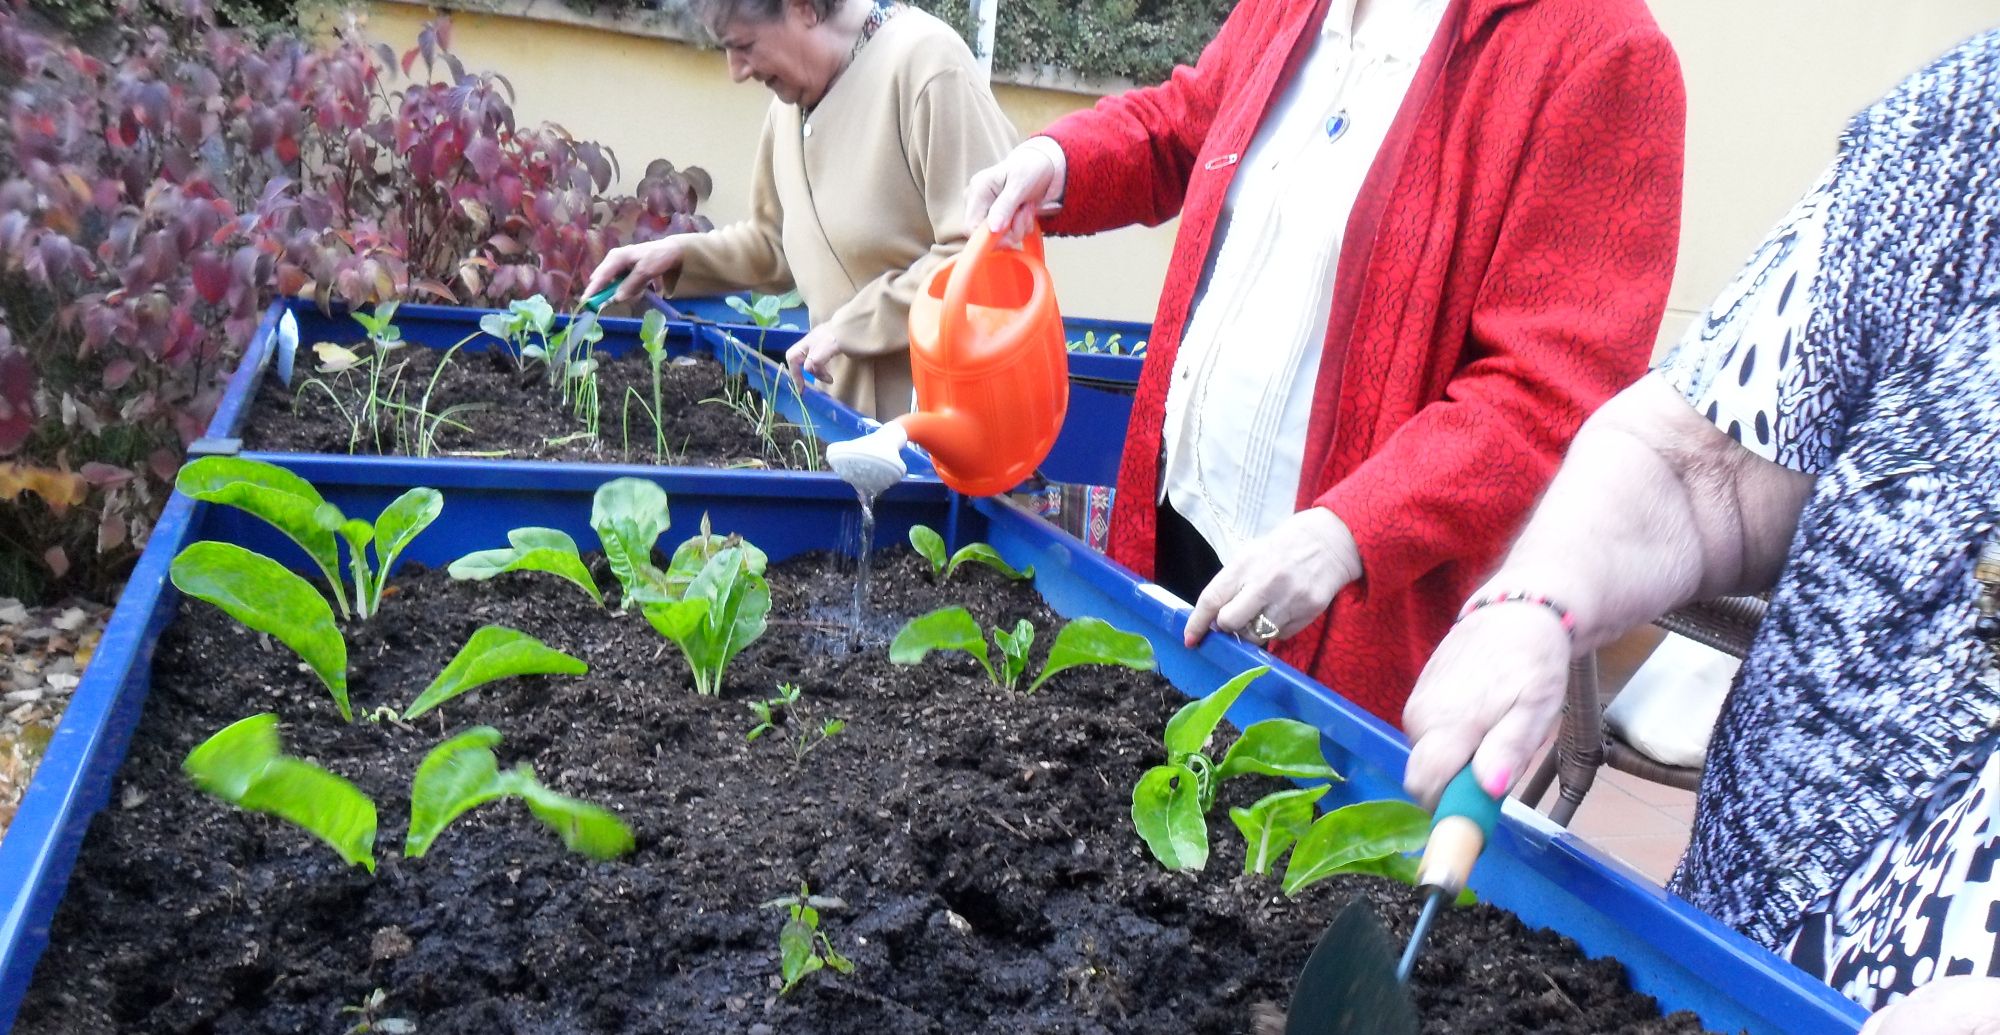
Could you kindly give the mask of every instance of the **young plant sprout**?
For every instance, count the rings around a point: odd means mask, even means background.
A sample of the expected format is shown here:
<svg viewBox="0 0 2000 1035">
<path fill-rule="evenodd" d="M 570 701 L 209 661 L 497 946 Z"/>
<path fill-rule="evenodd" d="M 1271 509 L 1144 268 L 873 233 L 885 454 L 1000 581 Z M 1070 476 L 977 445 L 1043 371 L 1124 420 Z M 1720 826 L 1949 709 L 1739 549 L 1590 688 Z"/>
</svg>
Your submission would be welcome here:
<svg viewBox="0 0 2000 1035">
<path fill-rule="evenodd" d="M 630 828 L 606 809 L 550 791 L 537 780 L 530 764 L 524 761 L 511 770 L 501 771 L 491 749 L 499 744 L 502 735 L 490 727 L 479 726 L 458 735 L 435 747 L 420 765 L 412 785 L 410 826 L 403 853 L 406 858 L 422 858 L 445 827 L 465 812 L 486 802 L 507 798 L 521 798 L 535 817 L 555 831 L 570 850 L 604 861 L 630 853 L 636 844 Z"/>
<path fill-rule="evenodd" d="M 642 605 L 645 616 L 655 629 L 678 646 L 693 671 L 697 692 L 708 697 L 719 694 L 728 662 L 763 634 L 771 602 L 769 587 L 762 576 L 754 571 L 748 545 L 724 548 L 709 558 L 678 600 Z"/>
<path fill-rule="evenodd" d="M 554 322 L 554 311 L 544 297 L 538 294 L 528 299 L 511 301 L 505 313 L 489 313 L 481 317 L 479 324 L 481 330 L 505 344 L 517 370 L 525 370 L 530 360 L 546 362 L 549 351 L 549 338 Z"/>
<path fill-rule="evenodd" d="M 1209 696 L 1187 703 L 1167 722 L 1163 737 L 1169 761 L 1145 772 L 1132 791 L 1133 824 L 1154 855 L 1168 869 L 1203 870 L 1210 852 L 1205 816 L 1211 810 L 1221 783 L 1231 777 L 1254 773 L 1296 779 L 1340 780 L 1339 774 L 1324 760 L 1317 729 L 1292 719 L 1270 719 L 1250 725 L 1217 763 L 1208 758 L 1205 748 L 1228 709 L 1254 680 L 1270 670 L 1261 666 L 1238 675 Z"/>
<path fill-rule="evenodd" d="M 853 974 L 854 964 L 834 949 L 826 935 L 819 930 L 820 909 L 832 910 L 845 907 L 839 899 L 812 895 L 806 882 L 802 881 L 797 895 L 789 895 L 763 903 L 762 908 L 783 908 L 789 915 L 780 932 L 780 964 L 783 983 L 779 995 L 787 995 L 806 978 L 823 969 L 830 968 L 840 975 Z"/>
<path fill-rule="evenodd" d="M 622 587 L 621 607 L 628 610 L 637 605 L 674 600 L 666 584 L 666 576 L 651 561 L 656 542 L 671 525 L 667 493 L 653 482 L 636 478 L 620 478 L 604 483 L 594 494 L 589 524 L 597 533 L 611 570 Z"/>
<path fill-rule="evenodd" d="M 781 714 L 790 712 L 800 699 L 802 689 L 795 684 L 780 684 L 777 688 L 777 696 L 761 701 L 748 701 L 746 705 L 758 722 L 746 734 L 746 741 L 754 742 L 765 734 L 774 730 Z"/>
<path fill-rule="evenodd" d="M 443 498 L 434 488 L 411 488 L 389 504 L 374 523 L 348 519 L 302 478 L 275 465 L 240 457 L 215 456 L 198 459 L 184 467 L 176 478 L 176 490 L 194 499 L 236 507 L 264 520 L 295 542 L 324 574 L 343 617 L 369 618 L 376 612 L 398 555 L 441 513 Z M 352 608 L 339 575 L 338 540 L 346 541 L 351 575 Z M 373 544 L 375 562 L 370 565 L 367 548 Z"/>
<path fill-rule="evenodd" d="M 848 723 L 840 719 L 830 719 L 825 721 L 815 730 L 810 728 L 801 730 L 798 738 L 793 745 L 793 765 L 800 765 L 810 752 L 828 740 L 844 732 Z"/>
<path fill-rule="evenodd" d="M 667 456 L 662 407 L 662 373 L 666 358 L 666 338 L 667 322 L 664 314 L 656 309 L 647 312 L 641 322 L 639 338 L 649 364 L 652 392 L 650 407 L 643 399 L 635 400 L 636 389 L 628 387 L 621 418 L 624 437 L 624 453 L 630 455 L 630 405 L 636 400 L 652 423 L 654 432 L 654 462 L 664 462 Z"/>
<path fill-rule="evenodd" d="M 364 357 L 359 351 L 331 342 L 318 343 L 312 348 L 319 361 L 317 373 L 324 376 L 310 378 L 301 384 L 294 398 L 303 396 L 309 388 L 317 388 L 324 393 L 350 427 L 349 452 L 357 450 L 364 428 L 374 437 L 376 451 L 381 452 L 380 419 L 385 397 L 382 382 L 389 356 L 407 344 L 393 321 L 399 302 L 388 302 L 376 307 L 373 313 L 353 312 L 352 317 L 364 330 L 368 355 Z M 323 377 L 340 377 L 353 396 L 351 406 Z M 397 394 L 395 386 L 399 383 L 403 364 L 399 363 L 389 373 L 391 380 L 390 394 Z M 360 385 L 354 384 L 356 371 L 366 371 Z"/>
<path fill-rule="evenodd" d="M 203 540 L 188 546 L 170 562 L 170 580 L 182 593 L 215 605 L 248 628 L 271 636 L 295 652 L 328 688 L 344 721 L 352 721 L 347 682 L 347 653 L 345 641 L 322 594 L 305 580 L 269 558 L 233 544 Z"/>
<path fill-rule="evenodd" d="M 933 650 L 961 650 L 973 656 L 997 688 L 1015 690 L 1026 669 L 1035 630 L 1029 622 L 1021 619 L 1011 632 L 996 628 L 992 634 L 1002 656 L 1002 667 L 995 669 L 978 623 L 964 607 L 946 607 L 911 620 L 898 632 L 890 646 L 890 661 L 898 665 L 920 664 Z M 1085 617 L 1068 622 L 1057 634 L 1040 675 L 1025 690 L 1030 695 L 1055 674 L 1081 665 L 1111 665 L 1142 671 L 1152 670 L 1156 664 L 1150 643 L 1142 636 L 1119 630 L 1100 619 Z"/>
<path fill-rule="evenodd" d="M 497 680 L 526 675 L 583 675 L 589 670 L 586 663 L 517 630 L 499 625 L 489 625 L 479 628 L 426 689 L 407 708 L 401 717 L 407 722 L 462 694 Z"/>
<path fill-rule="evenodd" d="M 991 568 L 1011 580 L 1026 580 L 1033 578 L 1034 570 L 1032 566 L 1018 571 L 1010 566 L 990 545 L 980 542 L 970 543 L 947 557 L 945 541 L 941 535 L 927 526 L 919 524 L 912 527 L 908 537 L 912 548 L 930 564 L 935 581 L 939 584 L 946 584 L 963 563 L 975 562 Z"/>
<path fill-rule="evenodd" d="M 484 580 L 511 571 L 538 571 L 556 575 L 583 590 L 595 606 L 602 606 L 604 601 L 572 538 L 560 530 L 540 527 L 521 527 L 508 532 L 509 547 L 475 552 L 460 558 L 449 565 L 447 571 L 451 578 L 463 580 Z"/>
<path fill-rule="evenodd" d="M 345 1035 L 414 1035 L 419 1030 L 415 1023 L 406 1019 L 381 1015 L 388 999 L 386 991 L 378 986 L 359 1003 L 342 1006 L 339 1012 L 343 1015 L 357 1015 L 354 1024 L 346 1029 Z"/>
<path fill-rule="evenodd" d="M 181 767 L 201 791 L 244 809 L 273 815 L 306 830 L 333 848 L 347 862 L 375 872 L 374 844 L 377 830 L 377 811 L 373 801 L 348 781 L 310 763 L 284 754 L 275 714 L 262 713 L 240 720 L 213 735 L 187 755 Z"/>
</svg>

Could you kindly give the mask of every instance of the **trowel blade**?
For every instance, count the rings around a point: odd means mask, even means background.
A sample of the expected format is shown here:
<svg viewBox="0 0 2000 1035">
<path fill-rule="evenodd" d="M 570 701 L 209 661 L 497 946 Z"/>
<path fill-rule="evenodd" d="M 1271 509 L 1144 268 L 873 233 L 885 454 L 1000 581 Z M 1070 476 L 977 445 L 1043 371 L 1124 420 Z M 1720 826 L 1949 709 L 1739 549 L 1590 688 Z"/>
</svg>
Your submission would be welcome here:
<svg viewBox="0 0 2000 1035">
<path fill-rule="evenodd" d="M 1417 1035 L 1419 1026 L 1414 1005 L 1405 987 L 1396 978 L 1397 951 L 1394 944 L 1366 902 L 1354 901 L 1340 912 L 1314 949 L 1301 974 L 1288 1011 L 1284 1035 Z"/>
</svg>

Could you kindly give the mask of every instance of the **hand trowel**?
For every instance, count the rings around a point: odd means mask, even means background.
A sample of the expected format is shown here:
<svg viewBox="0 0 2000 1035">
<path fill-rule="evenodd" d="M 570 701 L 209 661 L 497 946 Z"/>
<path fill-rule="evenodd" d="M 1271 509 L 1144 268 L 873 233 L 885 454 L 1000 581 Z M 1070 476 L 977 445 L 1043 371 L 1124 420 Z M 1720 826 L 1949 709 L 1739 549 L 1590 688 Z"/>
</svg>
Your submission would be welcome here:
<svg viewBox="0 0 2000 1035">
<path fill-rule="evenodd" d="M 1408 943 L 1399 956 L 1388 934 L 1365 901 L 1357 900 L 1345 907 L 1316 945 L 1298 980 L 1283 1029 L 1286 1035 L 1417 1035 L 1419 1028 L 1415 1007 L 1406 986 L 1414 961 L 1439 910 L 1464 891 L 1472 866 L 1493 834 L 1501 806 L 1480 787 L 1469 765 L 1448 785 L 1439 802 L 1417 876 L 1417 886 L 1426 893 L 1425 903 Z"/>
</svg>

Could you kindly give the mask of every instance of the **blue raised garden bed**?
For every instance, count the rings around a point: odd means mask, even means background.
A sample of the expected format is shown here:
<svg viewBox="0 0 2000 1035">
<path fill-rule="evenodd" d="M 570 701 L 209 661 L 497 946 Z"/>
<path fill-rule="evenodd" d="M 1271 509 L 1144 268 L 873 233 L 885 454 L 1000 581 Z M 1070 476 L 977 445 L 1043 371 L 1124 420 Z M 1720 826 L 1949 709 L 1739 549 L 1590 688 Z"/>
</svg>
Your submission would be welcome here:
<svg viewBox="0 0 2000 1035">
<path fill-rule="evenodd" d="M 1135 388 L 1144 359 L 1138 356 L 1072 351 L 1067 355 L 1072 392 L 1064 425 L 1040 471 L 1049 481 L 1087 485 L 1115 485 Z M 674 321 L 687 321 L 702 334 L 721 340 L 728 337 L 781 363 L 785 350 L 803 336 L 808 316 L 803 308 L 782 310 L 781 323 L 790 323 L 797 329 L 762 331 L 728 306 L 723 295 L 667 300 L 651 295 L 652 303 Z M 1069 342 L 1079 342 L 1087 331 L 1101 341 L 1116 333 L 1125 345 L 1148 339 L 1151 324 L 1069 317 L 1063 322 Z"/>
<path fill-rule="evenodd" d="M 237 449 L 262 377 L 272 376 L 296 384 L 312 364 L 311 345 L 325 341 L 346 344 L 362 341 L 362 328 L 342 309 L 326 314 L 306 300 L 280 300 L 269 308 L 221 400 L 198 452 L 230 452 Z M 714 333 L 702 332 L 687 323 L 669 322 L 666 345 L 669 356 L 712 355 L 729 373 L 744 375 L 757 392 L 775 401 L 781 418 L 807 428 L 823 443 L 854 438 L 872 428 L 872 422 L 822 392 L 797 393 L 781 366 Z M 500 341 L 479 331 L 479 320 L 494 310 L 428 305 L 403 305 L 396 311 L 395 324 L 410 343 L 442 351 L 464 341 L 466 352 L 481 352 L 502 346 Z M 593 347 L 616 357 L 640 348 L 638 319 L 603 317 L 604 338 Z M 932 472 L 927 460 L 913 451 L 905 455 L 911 471 L 921 477 Z M 344 459 L 364 466 L 390 462 L 398 458 L 341 454 Z M 602 468 L 605 464 L 585 463 L 585 467 Z M 558 316 L 558 327 L 568 320 Z"/>
<path fill-rule="evenodd" d="M 1615 955 L 1627 965 L 1635 986 L 1670 1009 L 1693 1009 L 1712 1030 L 1777 1035 L 1853 1032 L 1862 1012 L 1827 988 L 1511 802 L 1494 842 L 1475 874 L 1474 887 L 1485 899 L 1572 937 L 1591 955 Z M 179 603 L 165 576 L 172 556 L 194 539 L 216 537 L 302 560 L 252 517 L 174 496 L 165 511 L 0 850 L 0 1026 L 12 1025 L 91 817 L 103 807 L 147 693 L 153 648 Z M 1400 735 L 1262 652 L 1226 637 L 1212 637 L 1197 651 L 1179 644 L 1185 606 L 1000 500 L 965 501 L 932 482 L 905 482 L 878 502 L 878 542 L 897 542 L 915 522 L 931 524 L 953 540 L 984 538 L 1012 564 L 1036 567 L 1035 585 L 1055 610 L 1067 616 L 1094 615 L 1150 636 L 1167 679 L 1190 693 L 1205 693 L 1254 664 L 1273 664 L 1276 676 L 1260 679 L 1229 714 L 1238 727 L 1272 715 L 1299 717 L 1324 731 L 1329 761 L 1350 777 L 1328 796 L 1328 805 L 1398 794 L 1406 750 Z M 472 550 L 504 545 L 506 530 L 526 523 L 558 527 L 587 542 L 591 493 L 621 471 L 596 466 L 500 461 L 374 459 L 293 455 L 272 457 L 307 478 L 350 516 L 370 517 L 408 485 L 432 485 L 446 496 L 444 515 L 404 555 L 437 566 Z M 846 486 L 828 477 L 689 469 L 653 469 L 644 472 L 668 491 L 679 513 L 709 512 L 715 528 L 744 533 L 778 560 L 812 548 L 851 549 L 854 501 Z"/>
</svg>

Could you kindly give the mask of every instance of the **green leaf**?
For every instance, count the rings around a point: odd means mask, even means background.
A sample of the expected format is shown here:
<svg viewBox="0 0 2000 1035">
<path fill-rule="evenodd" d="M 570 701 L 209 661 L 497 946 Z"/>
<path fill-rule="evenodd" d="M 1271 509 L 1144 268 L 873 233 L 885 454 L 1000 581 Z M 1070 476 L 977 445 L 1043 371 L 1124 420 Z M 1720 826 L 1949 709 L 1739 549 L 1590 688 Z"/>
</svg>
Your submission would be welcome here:
<svg viewBox="0 0 2000 1035">
<path fill-rule="evenodd" d="M 1099 619 L 1086 617 L 1069 622 L 1057 634 L 1042 672 L 1028 689 L 1031 694 L 1051 677 L 1062 671 L 1082 665 L 1113 665 L 1141 671 L 1151 671 L 1155 666 L 1154 653 L 1149 641 L 1142 635 L 1124 632 Z"/>
<path fill-rule="evenodd" d="M 298 654 L 328 687 L 344 720 L 353 721 L 348 699 L 346 646 L 325 598 L 312 585 L 271 559 L 232 544 L 204 541 L 189 545 L 170 564 L 170 579 L 181 592 L 219 607 L 247 627 L 274 637 Z"/>
<path fill-rule="evenodd" d="M 984 634 L 971 614 L 964 607 L 950 607 L 937 610 L 913 619 L 900 629 L 892 641 L 889 651 L 890 662 L 900 665 L 920 664 L 933 650 L 961 650 L 974 656 L 995 684 L 1000 686 L 1000 681 L 990 663 Z"/>
<path fill-rule="evenodd" d="M 943 581 L 946 563 L 946 550 L 943 538 L 933 529 L 919 524 L 912 527 L 908 534 L 908 539 L 913 549 L 930 563 L 934 576 Z"/>
<path fill-rule="evenodd" d="M 624 590 L 622 607 L 664 599 L 665 576 L 651 563 L 655 542 L 671 526 L 666 492 L 653 482 L 635 478 L 619 478 L 603 484 L 594 495 L 590 524 L 598 535 L 611 568 Z"/>
<path fill-rule="evenodd" d="M 293 541 L 310 557 L 333 589 L 343 614 L 347 612 L 339 570 L 339 555 L 335 532 L 344 519 L 306 480 L 276 465 L 238 457 L 212 456 L 200 458 L 183 467 L 176 477 L 176 489 L 192 499 L 234 507 L 265 520 Z"/>
<path fill-rule="evenodd" d="M 1315 804 L 1330 788 L 1327 784 L 1316 787 L 1282 791 L 1267 795 L 1248 808 L 1234 807 L 1228 814 L 1246 840 L 1245 874 L 1266 875 L 1290 846 L 1309 831 L 1315 817 Z"/>
<path fill-rule="evenodd" d="M 989 544 L 976 542 L 959 549 L 945 566 L 942 578 L 947 582 L 961 564 L 972 562 L 981 564 L 993 569 L 1009 579 L 1018 581 L 1032 578 L 1034 573 L 1032 566 L 1022 570 L 1013 569 Z"/>
<path fill-rule="evenodd" d="M 518 326 L 518 321 L 507 313 L 491 312 L 480 317 L 478 324 L 480 330 L 492 337 L 510 341 Z"/>
<path fill-rule="evenodd" d="M 412 859 L 424 855 L 444 828 L 469 809 L 503 797 L 523 797 L 534 814 L 558 832 L 567 847 L 597 859 L 613 858 L 630 851 L 634 844 L 629 828 L 606 811 L 542 788 L 525 762 L 508 772 L 502 772 L 491 749 L 499 744 L 502 736 L 493 728 L 481 726 L 470 729 L 434 747 L 421 764 L 412 785 L 411 822 L 403 853 Z"/>
<path fill-rule="evenodd" d="M 1228 709 L 1253 681 L 1269 671 L 1268 666 L 1259 666 L 1236 676 L 1208 696 L 1191 702 L 1177 711 L 1165 728 L 1163 741 L 1172 759 L 1201 752 Z"/>
<path fill-rule="evenodd" d="M 667 321 L 664 313 L 657 309 L 649 309 L 642 319 L 639 335 L 642 347 L 649 355 L 655 357 L 664 349 Z"/>
<path fill-rule="evenodd" d="M 1029 620 L 1019 619 L 1011 634 L 995 629 L 993 633 L 994 642 L 1001 648 L 1003 659 L 1003 685 L 1010 690 L 1016 686 L 1027 665 L 1035 631 Z"/>
<path fill-rule="evenodd" d="M 679 545 L 670 560 L 665 576 L 667 599 L 679 599 L 712 558 L 725 549 L 736 547 L 742 549 L 750 574 L 764 575 L 769 562 L 763 551 L 734 535 L 726 536 L 713 535 L 709 530 L 708 516 L 704 512 L 700 532 Z"/>
<path fill-rule="evenodd" d="M 442 513 L 443 497 L 437 490 L 425 487 L 411 488 L 391 502 L 377 518 L 373 527 L 377 564 L 374 586 L 374 598 L 369 612 L 377 611 L 382 592 L 401 552 Z"/>
<path fill-rule="evenodd" d="M 1134 826 L 1157 860 L 1171 870 L 1202 870 L 1205 866 L 1209 852 L 1206 824 L 1198 798 L 1198 778 L 1194 772 L 1182 765 L 1164 765 L 1149 769 L 1134 786 L 1131 812 Z"/>
<path fill-rule="evenodd" d="M 643 606 L 648 622 L 680 648 L 695 676 L 698 693 L 706 695 L 719 693 L 728 661 L 764 633 L 771 600 L 768 585 L 762 577 L 749 571 L 751 555 L 745 547 L 731 547 L 712 557 L 687 589 L 683 599 L 670 603 L 649 602 Z"/>
<path fill-rule="evenodd" d="M 1383 800 L 1352 804 L 1322 815 L 1294 848 L 1283 881 L 1284 894 L 1292 896 L 1313 883 L 1341 872 L 1357 872 L 1357 867 L 1421 849 L 1427 841 L 1431 818 L 1427 812 L 1408 802 Z"/>
<path fill-rule="evenodd" d="M 1230 747 L 1214 774 L 1218 781 L 1249 772 L 1293 779 L 1341 779 L 1340 774 L 1327 763 L 1323 755 L 1319 730 L 1305 723 L 1291 719 L 1272 719 L 1251 724 Z"/>
<path fill-rule="evenodd" d="M 248 717 L 222 729 L 189 753 L 181 768 L 203 792 L 246 809 L 272 815 L 299 826 L 334 848 L 346 862 L 375 871 L 373 849 L 377 826 L 376 805 L 353 784 L 310 763 L 284 755 L 275 714 L 265 713 Z"/>
<path fill-rule="evenodd" d="M 631 852 L 635 846 L 634 836 L 629 827 L 610 810 L 551 791 L 532 779 L 522 764 L 516 771 L 529 778 L 520 788 L 520 793 L 532 814 L 557 833 L 567 848 L 594 859 L 603 860 L 615 859 Z"/>
<path fill-rule="evenodd" d="M 509 311 L 522 318 L 525 327 L 532 329 L 545 336 L 553 325 L 556 311 L 539 292 L 527 299 L 510 302 Z"/>
<path fill-rule="evenodd" d="M 411 720 L 455 697 L 479 686 L 501 679 L 524 675 L 550 674 L 581 675 L 589 670 L 584 662 L 563 652 L 548 647 L 539 640 L 511 628 L 488 624 L 478 629 L 434 680 L 403 713 L 403 720 Z"/>
<path fill-rule="evenodd" d="M 511 547 L 476 552 L 456 560 L 446 569 L 453 579 L 484 580 L 509 571 L 540 571 L 556 575 L 585 590 L 594 605 L 602 606 L 602 598 L 572 539 L 560 530 L 540 527 L 515 528 L 507 534 Z"/>
<path fill-rule="evenodd" d="M 787 994 L 805 978 L 821 969 L 823 963 L 815 951 L 815 930 L 797 917 L 787 918 L 780 934 L 782 988 L 780 994 Z"/>
<path fill-rule="evenodd" d="M 368 522 L 358 519 L 347 519 L 339 522 L 335 532 L 347 542 L 352 584 L 354 588 L 356 614 L 364 620 L 370 616 L 370 602 L 374 599 L 373 584 L 367 556 L 367 548 L 375 534 L 373 526 Z"/>
</svg>

